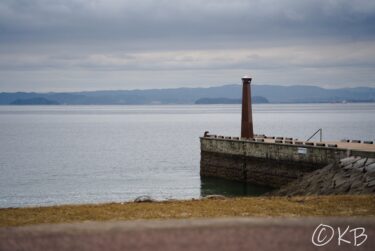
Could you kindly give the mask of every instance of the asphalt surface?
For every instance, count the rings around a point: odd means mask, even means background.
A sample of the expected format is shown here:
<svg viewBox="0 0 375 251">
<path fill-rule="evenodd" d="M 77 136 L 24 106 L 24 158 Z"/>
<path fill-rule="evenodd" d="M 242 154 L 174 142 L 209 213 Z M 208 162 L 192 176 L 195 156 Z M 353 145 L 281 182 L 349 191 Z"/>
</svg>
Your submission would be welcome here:
<svg viewBox="0 0 375 251">
<path fill-rule="evenodd" d="M 92 251 L 99 250 L 161 250 L 165 251 L 186 250 L 272 250 L 371 250 L 375 250 L 375 218 L 228 218 L 224 219 L 145 221 L 111 222 L 90 222 L 70 224 L 43 225 L 7 228 L 0 228 L 0 250 L 26 250 L 30 251 L 37 250 L 88 250 Z M 360 246 L 355 246 L 354 229 L 362 226 L 365 232 L 361 236 L 362 230 L 357 229 L 357 245 L 363 242 Z M 330 240 L 328 244 L 318 247 L 311 242 L 315 231 L 314 240 L 318 245 Z M 339 227 L 344 240 L 339 242 L 339 232 L 337 227 Z M 332 227 L 321 227 L 315 230 L 321 223 Z"/>
</svg>

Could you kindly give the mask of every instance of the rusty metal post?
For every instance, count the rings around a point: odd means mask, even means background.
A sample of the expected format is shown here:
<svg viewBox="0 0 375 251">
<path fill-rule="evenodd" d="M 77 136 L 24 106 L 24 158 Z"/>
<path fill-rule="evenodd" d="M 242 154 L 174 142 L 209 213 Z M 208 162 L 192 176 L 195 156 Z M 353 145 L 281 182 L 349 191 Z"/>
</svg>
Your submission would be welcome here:
<svg viewBox="0 0 375 251">
<path fill-rule="evenodd" d="M 243 84 L 242 103 L 242 114 L 241 133 L 241 137 L 244 138 L 252 138 L 254 137 L 253 128 L 252 113 L 251 90 L 250 84 L 252 79 L 251 77 L 244 76 L 242 79 Z"/>
</svg>

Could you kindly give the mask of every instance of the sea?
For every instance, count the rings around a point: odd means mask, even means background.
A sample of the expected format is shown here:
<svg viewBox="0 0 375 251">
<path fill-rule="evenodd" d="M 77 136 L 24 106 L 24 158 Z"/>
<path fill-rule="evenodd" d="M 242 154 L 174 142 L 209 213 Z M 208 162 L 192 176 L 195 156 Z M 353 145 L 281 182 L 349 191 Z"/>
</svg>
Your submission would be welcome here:
<svg viewBox="0 0 375 251">
<path fill-rule="evenodd" d="M 270 188 L 211 178 L 201 178 L 199 174 L 200 164 L 200 145 L 199 138 L 206 130 L 213 134 L 228 136 L 240 136 L 241 109 L 240 105 L 182 105 L 104 106 L 61 106 L 0 106 L 0 208 L 112 202 L 125 202 L 134 200 L 138 196 L 147 195 L 158 200 L 199 198 L 211 194 L 222 194 L 228 196 L 256 196 L 268 192 Z M 253 105 L 254 133 L 272 136 L 283 136 L 306 140 L 321 127 L 324 140 L 356 139 L 363 140 L 375 140 L 375 103 L 346 104 L 265 104 Z M 319 140 L 319 134 L 313 140 Z"/>
</svg>

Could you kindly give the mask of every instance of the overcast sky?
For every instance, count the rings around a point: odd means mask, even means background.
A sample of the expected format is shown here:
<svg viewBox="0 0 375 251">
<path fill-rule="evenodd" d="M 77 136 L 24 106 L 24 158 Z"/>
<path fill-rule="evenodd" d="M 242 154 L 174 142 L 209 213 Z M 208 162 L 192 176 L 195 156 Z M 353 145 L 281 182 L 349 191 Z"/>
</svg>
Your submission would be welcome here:
<svg viewBox="0 0 375 251">
<path fill-rule="evenodd" d="M 165 88 L 174 87 L 199 87 L 239 83 L 242 75 L 252 75 L 254 84 L 301 85 L 315 85 L 331 88 L 366 86 L 375 87 L 375 0 L 140 0 L 0 0 L 0 91 L 61 91 Z"/>
</svg>

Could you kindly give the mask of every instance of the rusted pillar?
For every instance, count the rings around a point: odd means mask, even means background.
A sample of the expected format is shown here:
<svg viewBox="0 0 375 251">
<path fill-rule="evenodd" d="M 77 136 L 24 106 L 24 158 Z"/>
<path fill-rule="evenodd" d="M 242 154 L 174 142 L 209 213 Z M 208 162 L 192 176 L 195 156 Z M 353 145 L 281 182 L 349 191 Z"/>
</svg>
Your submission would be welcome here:
<svg viewBox="0 0 375 251">
<path fill-rule="evenodd" d="M 253 138 L 254 136 L 253 129 L 252 114 L 251 93 L 251 89 L 250 85 L 252 78 L 245 75 L 242 79 L 243 84 L 242 109 L 242 116 L 241 133 L 241 137 L 246 138 Z"/>
</svg>

